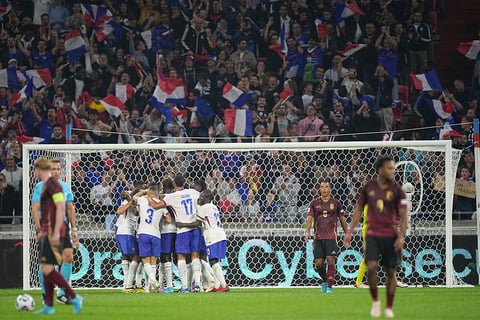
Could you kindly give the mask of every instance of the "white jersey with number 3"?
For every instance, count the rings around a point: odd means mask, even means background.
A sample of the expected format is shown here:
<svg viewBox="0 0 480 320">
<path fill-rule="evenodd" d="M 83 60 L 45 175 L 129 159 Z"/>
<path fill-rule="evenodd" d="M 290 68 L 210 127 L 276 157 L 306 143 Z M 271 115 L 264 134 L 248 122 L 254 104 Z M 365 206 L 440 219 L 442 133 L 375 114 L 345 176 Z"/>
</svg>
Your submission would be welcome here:
<svg viewBox="0 0 480 320">
<path fill-rule="evenodd" d="M 178 190 L 172 193 L 166 194 L 163 200 L 166 204 L 174 209 L 175 215 L 175 221 L 185 223 L 191 223 L 196 221 L 197 213 L 197 200 L 199 196 L 199 192 L 193 189 L 181 189 L 183 190 Z M 191 230 L 191 228 L 177 228 L 177 234 L 187 232 Z"/>
<path fill-rule="evenodd" d="M 221 223 L 219 210 L 217 206 L 211 203 L 207 203 L 198 207 L 197 215 L 198 219 L 202 220 L 203 234 L 207 245 L 211 245 L 216 243 L 227 239 L 226 235 Z"/>
<path fill-rule="evenodd" d="M 160 209 L 156 210 L 151 207 L 146 197 L 142 196 L 137 199 L 137 201 L 139 212 L 140 222 L 139 220 L 138 234 L 145 234 L 152 235 L 157 237 L 161 237 L 160 230 L 160 221 L 164 214 L 166 210 L 164 209 Z"/>
</svg>

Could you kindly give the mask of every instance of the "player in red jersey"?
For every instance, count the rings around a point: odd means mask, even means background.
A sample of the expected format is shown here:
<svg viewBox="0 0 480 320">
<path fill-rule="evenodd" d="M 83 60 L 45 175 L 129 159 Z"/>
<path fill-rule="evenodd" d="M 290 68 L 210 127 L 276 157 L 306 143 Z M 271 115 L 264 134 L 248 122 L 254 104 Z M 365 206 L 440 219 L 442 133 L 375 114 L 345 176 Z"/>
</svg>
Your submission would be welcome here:
<svg viewBox="0 0 480 320">
<path fill-rule="evenodd" d="M 58 181 L 51 176 L 51 162 L 45 158 L 39 158 L 34 165 L 35 174 L 43 183 L 43 188 L 41 193 L 40 206 L 40 210 L 42 213 L 40 221 L 40 230 L 37 230 L 37 239 L 40 245 L 40 261 L 42 272 L 44 276 L 45 298 L 45 306 L 40 310 L 35 313 L 40 314 L 54 314 L 55 310 L 53 306 L 53 297 L 55 285 L 64 290 L 72 298 L 71 302 L 73 306 L 74 313 L 78 313 L 82 310 L 83 298 L 75 293 L 65 279 L 59 272 L 55 270 L 54 265 L 60 266 L 62 262 L 62 245 L 66 232 L 66 227 L 64 222 L 65 212 L 65 198 L 62 187 Z"/>
<path fill-rule="evenodd" d="M 340 202 L 336 199 L 331 197 L 331 187 L 329 182 L 323 181 L 320 185 L 320 191 L 321 197 L 313 200 L 310 205 L 307 218 L 306 228 L 305 241 L 309 241 L 312 221 L 314 222 L 314 260 L 316 268 L 323 280 L 321 292 L 333 293 L 332 288 L 336 272 L 335 267 L 335 258 L 338 250 L 337 243 L 337 225 L 339 218 L 344 232 L 347 232 L 347 225 L 342 206 Z M 325 268 L 325 257 L 327 261 L 328 269 Z"/>
<path fill-rule="evenodd" d="M 373 302 L 371 312 L 371 317 L 381 317 L 381 305 L 378 295 L 377 280 L 378 259 L 381 255 L 381 263 L 386 273 L 387 299 L 385 311 L 386 318 L 394 318 L 392 309 L 396 286 L 395 268 L 399 265 L 404 242 L 404 237 L 407 226 L 407 207 L 406 196 L 401 186 L 393 181 L 395 174 L 395 164 L 392 156 L 380 156 L 375 163 L 375 167 L 378 179 L 367 182 L 360 191 L 350 228 L 344 239 L 344 246 L 349 248 L 354 228 L 360 220 L 364 206 L 368 205 L 365 258 L 367 265 L 369 287 Z"/>
</svg>

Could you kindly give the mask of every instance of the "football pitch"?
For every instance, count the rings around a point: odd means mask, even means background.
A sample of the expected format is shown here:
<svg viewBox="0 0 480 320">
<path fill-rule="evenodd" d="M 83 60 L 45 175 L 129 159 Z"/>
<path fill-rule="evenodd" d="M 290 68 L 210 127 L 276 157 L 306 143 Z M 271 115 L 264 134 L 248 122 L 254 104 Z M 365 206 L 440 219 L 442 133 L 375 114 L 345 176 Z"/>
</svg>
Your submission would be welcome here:
<svg viewBox="0 0 480 320">
<path fill-rule="evenodd" d="M 71 306 L 55 304 L 57 314 L 37 316 L 30 312 L 20 312 L 15 309 L 15 300 L 18 294 L 22 293 L 21 289 L 0 290 L 0 319 L 99 319 L 103 320 L 134 319 L 207 319 L 211 320 L 260 319 L 287 319 L 291 320 L 318 319 L 350 320 L 355 319 L 370 319 L 369 313 L 371 302 L 368 289 L 335 288 L 333 294 L 320 293 L 319 288 L 300 288 L 296 289 L 278 288 L 273 289 L 233 289 L 227 293 L 124 294 L 116 290 L 77 290 L 84 298 L 84 308 L 81 314 L 73 315 Z M 470 288 L 398 288 L 394 309 L 396 319 L 480 319 L 480 286 Z M 36 302 L 36 310 L 40 308 L 41 301 L 39 291 L 26 292 L 33 296 Z M 385 300 L 385 289 L 379 289 L 383 308 Z"/>
</svg>

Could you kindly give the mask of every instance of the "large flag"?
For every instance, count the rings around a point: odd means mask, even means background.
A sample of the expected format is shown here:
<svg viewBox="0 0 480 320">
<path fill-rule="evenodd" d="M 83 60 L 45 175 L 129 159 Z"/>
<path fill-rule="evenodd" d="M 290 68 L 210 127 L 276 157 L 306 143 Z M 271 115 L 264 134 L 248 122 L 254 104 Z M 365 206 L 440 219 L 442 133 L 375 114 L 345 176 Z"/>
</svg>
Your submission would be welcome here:
<svg viewBox="0 0 480 320">
<path fill-rule="evenodd" d="M 472 60 L 479 60 L 480 58 L 479 54 L 480 52 L 480 40 L 473 40 L 475 41 L 466 42 L 462 42 L 458 45 L 457 50 L 463 55 L 468 58 Z"/>
<path fill-rule="evenodd" d="M 461 134 L 457 131 L 452 128 L 449 122 L 445 122 L 442 128 L 440 129 L 439 134 L 439 139 L 442 140 L 447 140 L 453 137 L 461 137 Z"/>
<path fill-rule="evenodd" d="M 250 101 L 252 97 L 252 93 L 245 93 L 236 87 L 231 84 L 231 83 L 228 82 L 224 85 L 223 90 L 223 98 L 224 98 L 232 104 L 239 108 L 243 107 L 245 105 Z"/>
<path fill-rule="evenodd" d="M 336 51 L 339 55 L 340 54 L 345 57 L 348 57 L 359 51 L 367 46 L 366 44 L 349 44 L 351 45 L 347 45 L 344 50 L 338 50 Z"/>
<path fill-rule="evenodd" d="M 158 82 L 150 101 L 160 112 L 166 103 L 185 105 L 186 94 L 186 90 L 182 79 L 178 78 L 166 78 Z"/>
<path fill-rule="evenodd" d="M 225 122 L 225 126 L 228 131 L 233 133 L 239 136 L 253 136 L 253 127 L 252 114 L 251 110 L 245 109 L 225 109 L 224 114 Z"/>
<path fill-rule="evenodd" d="M 101 42 L 114 30 L 112 23 L 112 14 L 105 5 L 99 5 L 81 4 L 83 14 L 84 14 L 86 24 L 88 28 L 94 28 L 97 34 L 97 40 Z"/>
<path fill-rule="evenodd" d="M 12 94 L 12 97 L 9 104 L 9 107 L 12 107 L 28 98 L 32 97 L 33 93 L 33 80 L 34 79 L 30 78 L 22 89 L 17 93 Z"/>
<path fill-rule="evenodd" d="M 126 84 L 128 85 L 120 84 L 115 84 L 113 88 L 115 96 L 120 99 L 121 102 L 124 103 L 131 98 L 132 98 L 135 93 L 135 89 L 132 85 Z"/>
<path fill-rule="evenodd" d="M 432 70 L 423 74 L 410 74 L 410 77 L 412 81 L 415 88 L 415 89 L 425 91 L 432 91 L 432 90 L 441 92 L 442 91 L 443 91 L 438 75 L 434 69 L 432 69 Z"/>
<path fill-rule="evenodd" d="M 10 67 L 0 70 L 0 87 L 4 87 L 9 88 L 14 92 L 18 91 L 18 82 L 17 71 L 15 67 Z"/>
<path fill-rule="evenodd" d="M 19 135 L 21 136 L 17 136 L 16 140 L 22 144 L 38 144 L 42 143 L 45 139 L 40 137 L 35 137 L 23 135 Z"/>
<path fill-rule="evenodd" d="M 214 117 L 215 117 L 215 113 L 210 106 L 207 101 L 200 96 L 198 96 L 195 101 L 195 105 L 197 108 L 196 114 L 199 119 L 204 120 L 210 119 Z"/>
<path fill-rule="evenodd" d="M 115 117 L 119 117 L 121 113 L 125 108 L 125 106 L 120 99 L 113 95 L 114 94 L 109 94 L 104 98 L 100 101 L 101 103 L 109 114 Z"/>
<path fill-rule="evenodd" d="M 435 113 L 437 117 L 446 120 L 450 118 L 451 118 L 452 114 L 454 111 L 455 107 L 453 103 L 451 102 L 447 102 L 445 103 L 439 100 L 435 99 L 429 100 L 431 99 L 425 99 L 425 100 L 430 106 Z"/>
<path fill-rule="evenodd" d="M 33 85 L 35 89 L 52 84 L 52 78 L 50 70 L 48 68 L 45 68 L 41 69 L 36 69 L 26 70 L 25 72 L 27 76 L 26 78 L 32 78 L 33 80 Z"/>
<path fill-rule="evenodd" d="M 84 39 L 81 34 L 80 30 L 73 30 L 65 36 L 65 47 L 67 55 L 69 61 L 79 61 L 80 57 L 84 55 L 84 54 L 88 52 L 86 44 Z"/>
<path fill-rule="evenodd" d="M 6 14 L 11 10 L 11 6 L 10 1 L 6 0 L 0 0 L 0 17 L 4 16 Z"/>
</svg>

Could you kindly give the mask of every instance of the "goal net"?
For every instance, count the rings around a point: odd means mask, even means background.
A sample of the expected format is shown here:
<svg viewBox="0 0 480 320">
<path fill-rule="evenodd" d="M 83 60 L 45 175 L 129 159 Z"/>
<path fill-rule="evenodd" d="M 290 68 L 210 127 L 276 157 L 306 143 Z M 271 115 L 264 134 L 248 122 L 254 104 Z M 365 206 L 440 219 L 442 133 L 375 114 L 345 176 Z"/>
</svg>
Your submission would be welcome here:
<svg viewBox="0 0 480 320">
<path fill-rule="evenodd" d="M 33 173 L 33 163 L 38 157 L 62 158 L 63 177 L 73 189 L 81 246 L 75 251 L 72 283 L 75 288 L 110 288 L 121 287 L 122 281 L 121 255 L 117 250 L 114 233 L 115 213 L 120 201 L 120 192 L 148 182 L 158 182 L 182 173 L 190 184 L 196 180 L 205 180 L 207 186 L 215 195 L 215 201 L 222 214 L 223 225 L 228 235 L 227 259 L 222 262 L 229 285 L 235 287 L 294 286 L 317 286 L 320 278 L 314 268 L 312 242 L 304 243 L 306 214 L 310 201 L 319 195 L 319 182 L 327 177 L 332 184 L 332 196 L 340 200 L 350 222 L 359 189 L 366 181 L 375 177 L 374 160 L 381 154 L 392 154 L 397 162 L 396 181 L 404 187 L 409 201 L 409 227 L 398 278 L 409 285 L 453 286 L 455 274 L 452 263 L 452 210 L 454 178 L 460 152 L 452 149 L 450 141 L 385 142 L 351 143 L 181 144 L 93 145 L 24 145 L 24 171 L 23 199 L 24 211 L 24 224 L 24 289 L 38 288 L 38 245 L 34 239 L 34 226 L 31 217 L 31 194 L 37 181 Z M 353 286 L 362 254 L 362 241 L 358 224 L 350 249 L 343 248 L 343 230 L 339 227 L 336 286 Z M 103 181 L 111 192 L 98 192 Z M 380 281 L 384 283 L 384 274 L 380 271 Z"/>
</svg>

